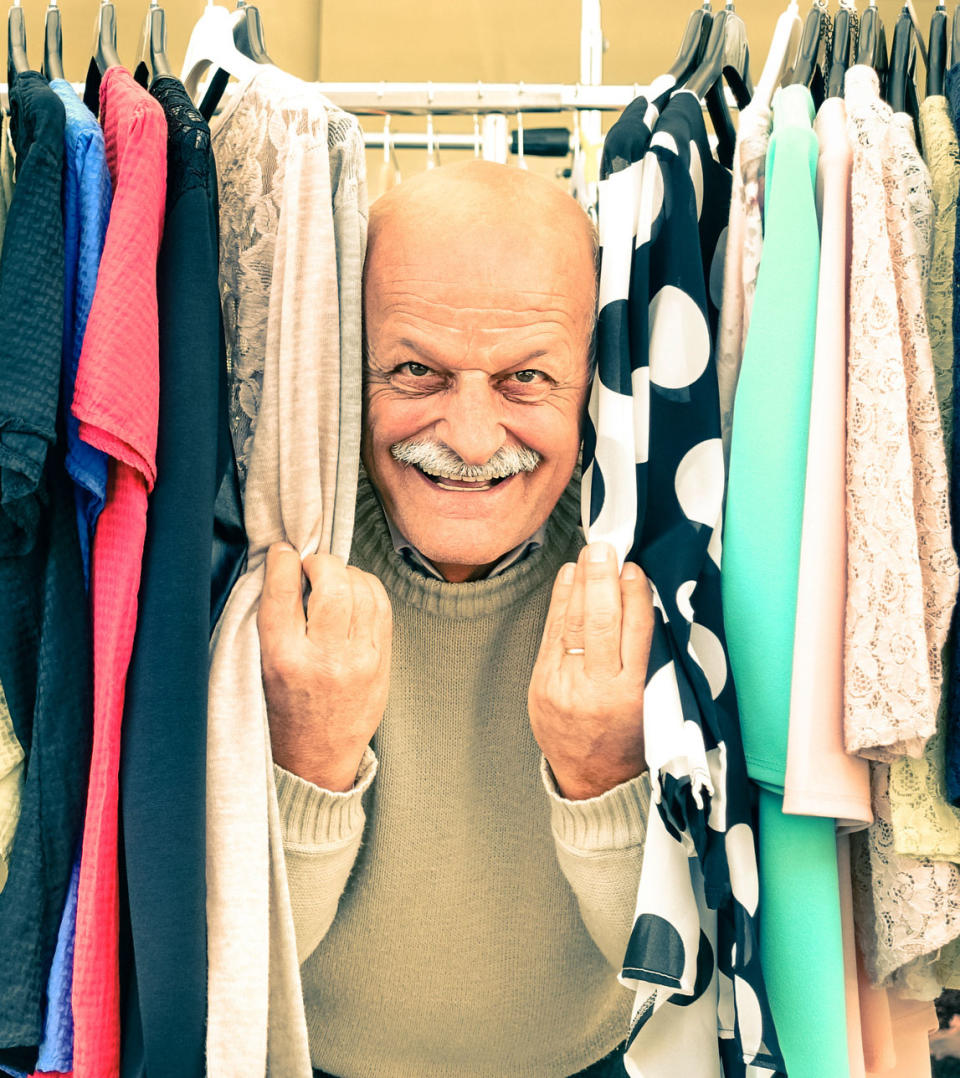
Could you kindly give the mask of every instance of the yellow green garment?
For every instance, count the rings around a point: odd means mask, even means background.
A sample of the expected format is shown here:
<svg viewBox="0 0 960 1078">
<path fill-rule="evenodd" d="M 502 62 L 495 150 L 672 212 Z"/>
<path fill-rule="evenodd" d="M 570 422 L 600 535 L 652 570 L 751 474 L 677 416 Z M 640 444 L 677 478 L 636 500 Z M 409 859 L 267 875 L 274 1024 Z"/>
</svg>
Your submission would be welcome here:
<svg viewBox="0 0 960 1078">
<path fill-rule="evenodd" d="M 926 314 L 948 466 L 952 463 L 950 450 L 953 432 L 953 282 L 957 200 L 960 183 L 960 150 L 945 97 L 937 94 L 922 101 L 920 112 L 923 157 L 930 171 L 934 209 L 932 257 L 926 281 Z M 938 710 L 936 733 L 928 740 L 921 758 L 900 758 L 890 765 L 890 808 L 896 853 L 910 856 L 960 862 L 960 812 L 947 802 L 945 787 L 945 754 L 946 692 L 942 693 Z M 953 641 L 949 640 L 944 652 L 943 670 L 950 670 L 949 653 Z M 960 960 L 954 979 L 960 982 Z"/>
<path fill-rule="evenodd" d="M 16 736 L 5 696 L 0 685 L 0 890 L 4 888 L 8 875 L 8 863 L 20 812 L 23 777 L 24 753 Z"/>
</svg>

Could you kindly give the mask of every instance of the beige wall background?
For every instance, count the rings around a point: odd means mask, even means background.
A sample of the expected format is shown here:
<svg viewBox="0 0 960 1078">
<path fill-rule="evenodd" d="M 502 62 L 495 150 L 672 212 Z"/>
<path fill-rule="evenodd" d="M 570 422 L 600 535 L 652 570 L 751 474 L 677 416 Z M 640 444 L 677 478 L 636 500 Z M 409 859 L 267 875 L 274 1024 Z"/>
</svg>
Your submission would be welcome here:
<svg viewBox="0 0 960 1078">
<path fill-rule="evenodd" d="M 259 0 L 269 54 L 281 66 L 304 79 L 336 81 L 413 81 L 576 82 L 579 76 L 580 0 L 366 0 Z M 604 83 L 646 83 L 672 63 L 694 0 L 603 0 L 602 9 L 604 35 L 609 45 L 604 57 Z M 82 81 L 89 61 L 97 11 L 96 0 L 61 0 L 65 73 L 70 80 Z M 751 49 L 751 68 L 756 78 L 764 61 L 776 20 L 786 5 L 785 0 L 737 0 L 736 9 L 747 24 Z M 159 0 L 167 15 L 169 56 L 174 69 L 179 71 L 192 27 L 204 8 L 202 0 Z M 135 64 L 148 0 L 116 0 L 119 57 L 130 67 Z M 22 0 L 28 27 L 28 55 L 37 68 L 42 57 L 44 0 Z M 425 154 L 413 150 L 399 154 L 403 174 L 423 168 Z M 889 34 L 902 5 L 897 0 L 878 0 Z M 937 0 L 914 0 L 925 33 Z M 437 123 L 437 130 L 472 131 L 472 120 L 456 120 Z M 375 194 L 381 153 L 370 151 L 371 194 Z M 422 118 L 395 121 L 394 130 L 424 130 Z M 532 167 L 551 174 L 561 162 L 530 159 Z M 564 118 L 529 118 L 528 125 L 562 123 Z M 381 129 L 380 121 L 364 120 L 369 129 Z M 811 0 L 802 0 L 801 10 L 805 15 Z M 449 151 L 443 159 L 454 159 L 457 151 Z M 713 0 L 718 11 L 723 0 Z M 867 0 L 857 0 L 861 11 Z"/>
</svg>

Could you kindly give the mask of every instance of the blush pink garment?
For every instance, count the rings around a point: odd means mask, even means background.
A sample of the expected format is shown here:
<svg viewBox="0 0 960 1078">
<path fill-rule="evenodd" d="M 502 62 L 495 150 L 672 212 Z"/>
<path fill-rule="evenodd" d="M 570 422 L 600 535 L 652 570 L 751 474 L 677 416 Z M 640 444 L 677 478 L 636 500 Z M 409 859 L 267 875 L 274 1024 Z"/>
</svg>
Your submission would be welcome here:
<svg viewBox="0 0 960 1078">
<path fill-rule="evenodd" d="M 889 996 L 887 990 L 874 987 L 868 977 L 860 948 L 856 946 L 856 958 L 861 1034 L 867 1074 L 885 1074 L 895 1066 L 896 1060 Z"/>
<path fill-rule="evenodd" d="M 929 1036 L 938 1026 L 936 1011 L 932 1003 L 904 999 L 893 993 L 889 993 L 889 1003 L 894 1061 L 893 1066 L 883 1071 L 868 1071 L 866 1078 L 931 1078 L 931 1062 Z"/>
<path fill-rule="evenodd" d="M 816 178 L 822 235 L 817 314 L 792 673 L 787 759 L 783 808 L 786 813 L 837 818 L 839 827 L 860 828 L 873 822 L 868 762 L 846 754 L 843 738 L 844 613 L 846 590 L 846 331 L 849 264 L 849 191 L 852 157 L 843 98 L 825 100 L 814 125 L 821 146 Z"/>
<path fill-rule="evenodd" d="M 120 1043 L 118 939 L 118 775 L 125 680 L 134 638 L 148 495 L 154 484 L 159 388 L 156 271 L 165 200 L 166 172 L 166 123 L 162 107 L 120 66 L 106 71 L 100 89 L 100 115 L 115 194 L 81 356 L 72 407 L 82 440 L 110 455 L 106 504 L 100 516 L 92 550 L 91 591 L 94 646 L 94 733 L 80 872 L 72 1001 L 74 1013 L 74 1073 L 77 1078 L 113 1078 L 119 1073 Z"/>
</svg>

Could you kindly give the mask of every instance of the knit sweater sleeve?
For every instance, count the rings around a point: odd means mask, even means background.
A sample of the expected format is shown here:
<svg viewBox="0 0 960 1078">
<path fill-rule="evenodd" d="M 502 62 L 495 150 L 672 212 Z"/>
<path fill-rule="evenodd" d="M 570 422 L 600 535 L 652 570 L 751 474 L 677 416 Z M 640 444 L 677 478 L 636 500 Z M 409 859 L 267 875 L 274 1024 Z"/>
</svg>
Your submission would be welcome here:
<svg viewBox="0 0 960 1078">
<path fill-rule="evenodd" d="M 301 964 L 313 953 L 333 923 L 341 897 L 359 851 L 366 817 L 362 802 L 363 794 L 370 788 L 377 769 L 377 758 L 369 746 L 365 751 L 353 788 L 345 792 L 335 792 L 323 789 L 274 764 L 288 882 L 297 942 L 298 959 Z"/>
<path fill-rule="evenodd" d="M 649 776 L 646 772 L 594 798 L 577 801 L 562 798 L 546 758 L 541 756 L 541 776 L 550 804 L 552 831 L 559 864 L 575 895 L 583 922 L 597 947 L 618 972 L 621 968 L 633 925 L 651 795 Z"/>
</svg>

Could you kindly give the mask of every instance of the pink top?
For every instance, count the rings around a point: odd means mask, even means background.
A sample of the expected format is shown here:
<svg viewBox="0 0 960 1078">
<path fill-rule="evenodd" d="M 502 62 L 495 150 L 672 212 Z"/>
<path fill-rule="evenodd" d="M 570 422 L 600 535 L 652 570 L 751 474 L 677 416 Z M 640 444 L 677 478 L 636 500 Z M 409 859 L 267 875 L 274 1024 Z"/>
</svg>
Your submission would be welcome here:
<svg viewBox="0 0 960 1078">
<path fill-rule="evenodd" d="M 849 189 L 852 157 L 843 98 L 825 100 L 814 125 L 821 146 L 816 181 L 822 234 L 817 317 L 797 602 L 784 807 L 786 813 L 837 818 L 840 827 L 859 828 L 872 822 L 868 762 L 845 753 L 843 729 L 844 618 L 846 591 L 846 320 L 849 267 Z"/>
<path fill-rule="evenodd" d="M 72 1002 L 75 1022 L 74 1073 L 78 1078 L 112 1078 L 119 1073 L 120 1039 L 118 940 L 118 778 L 125 679 L 134 639 L 148 494 L 154 485 L 159 383 L 156 272 L 165 201 L 166 173 L 166 124 L 162 107 L 120 66 L 106 71 L 100 88 L 100 108 L 108 161 L 115 193 L 93 302 L 86 329 L 72 407 L 84 441 L 110 455 L 106 504 L 100 516 L 92 550 L 91 590 L 94 650 L 94 731 L 80 873 Z"/>
</svg>

